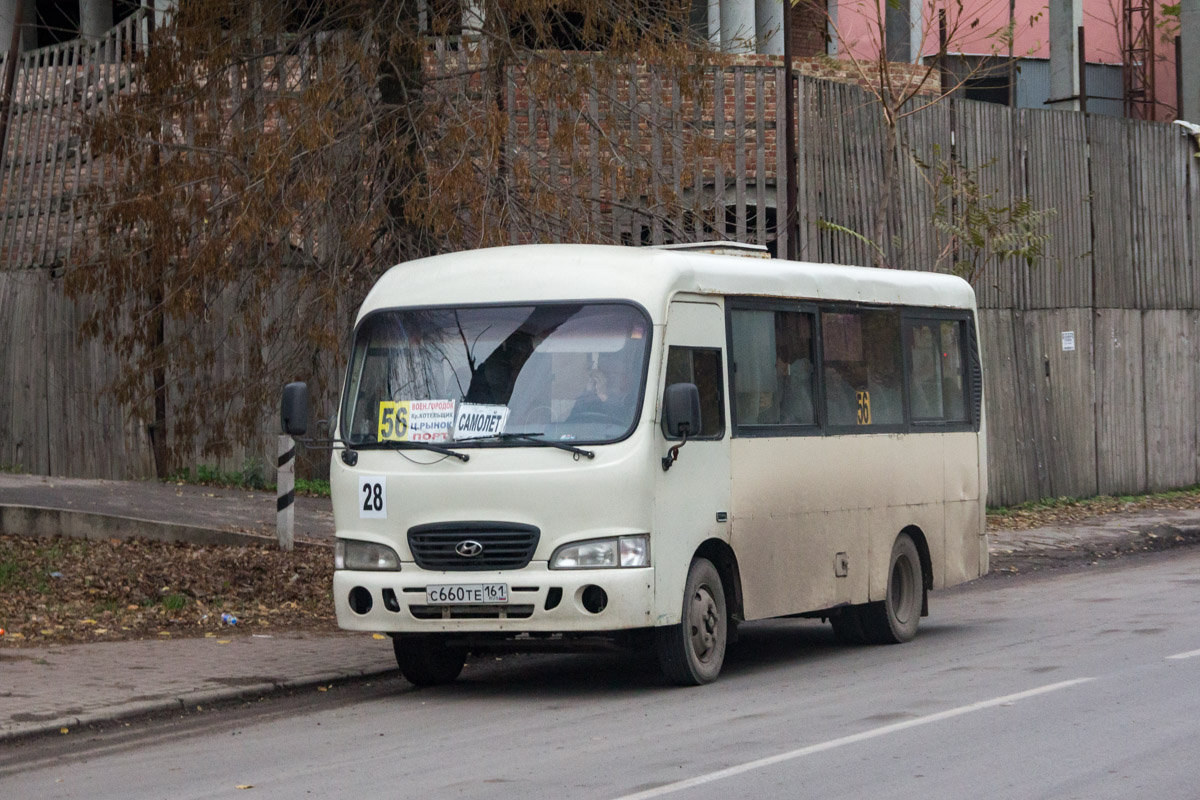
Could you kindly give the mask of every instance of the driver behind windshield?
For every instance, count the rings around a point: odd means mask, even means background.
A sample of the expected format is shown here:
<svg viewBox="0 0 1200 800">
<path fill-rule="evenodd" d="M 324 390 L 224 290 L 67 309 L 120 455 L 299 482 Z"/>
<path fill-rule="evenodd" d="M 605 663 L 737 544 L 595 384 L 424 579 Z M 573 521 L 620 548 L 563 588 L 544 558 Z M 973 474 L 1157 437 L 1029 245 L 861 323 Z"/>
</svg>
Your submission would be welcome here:
<svg viewBox="0 0 1200 800">
<path fill-rule="evenodd" d="M 601 355 L 598 365 L 589 371 L 586 389 L 575 401 L 568 418 L 569 422 L 613 422 L 630 418 L 634 400 L 630 373 L 618 355 L 607 359 Z"/>
</svg>

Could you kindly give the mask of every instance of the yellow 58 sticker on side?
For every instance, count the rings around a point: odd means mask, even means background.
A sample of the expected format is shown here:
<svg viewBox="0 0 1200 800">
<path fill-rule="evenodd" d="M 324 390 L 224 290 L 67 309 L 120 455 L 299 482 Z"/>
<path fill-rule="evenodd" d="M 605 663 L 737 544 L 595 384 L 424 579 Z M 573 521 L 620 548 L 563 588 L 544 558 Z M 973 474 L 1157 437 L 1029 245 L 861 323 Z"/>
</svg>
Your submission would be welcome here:
<svg viewBox="0 0 1200 800">
<path fill-rule="evenodd" d="M 872 420 L 870 396 L 869 391 L 856 391 L 857 409 L 857 425 L 872 425 Z"/>
</svg>

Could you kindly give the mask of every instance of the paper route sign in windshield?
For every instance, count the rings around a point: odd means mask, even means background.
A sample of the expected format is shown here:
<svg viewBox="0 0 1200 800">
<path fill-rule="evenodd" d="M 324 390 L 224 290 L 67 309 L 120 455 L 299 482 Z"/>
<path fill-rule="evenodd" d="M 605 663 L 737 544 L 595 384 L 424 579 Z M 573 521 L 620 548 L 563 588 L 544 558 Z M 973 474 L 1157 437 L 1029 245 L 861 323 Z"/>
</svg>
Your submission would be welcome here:
<svg viewBox="0 0 1200 800">
<path fill-rule="evenodd" d="M 509 413 L 508 407 L 503 405 L 490 405 L 461 403 L 456 414 L 454 429 L 454 439 L 459 440 L 496 436 L 504 432 Z"/>
<path fill-rule="evenodd" d="M 412 441 L 435 442 L 449 440 L 453 424 L 455 400 L 381 401 L 379 407 L 378 441 Z"/>
</svg>

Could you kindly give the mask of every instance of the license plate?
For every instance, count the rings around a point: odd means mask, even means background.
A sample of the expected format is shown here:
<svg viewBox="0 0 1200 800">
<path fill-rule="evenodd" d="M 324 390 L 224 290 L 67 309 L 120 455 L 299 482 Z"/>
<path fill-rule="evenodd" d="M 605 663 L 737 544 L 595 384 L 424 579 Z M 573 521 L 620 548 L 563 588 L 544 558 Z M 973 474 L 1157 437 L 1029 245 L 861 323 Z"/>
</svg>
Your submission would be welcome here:
<svg viewBox="0 0 1200 800">
<path fill-rule="evenodd" d="M 498 583 L 489 584 L 445 585 L 427 586 L 427 605 L 488 604 L 508 604 L 508 588 L 506 584 Z"/>
</svg>

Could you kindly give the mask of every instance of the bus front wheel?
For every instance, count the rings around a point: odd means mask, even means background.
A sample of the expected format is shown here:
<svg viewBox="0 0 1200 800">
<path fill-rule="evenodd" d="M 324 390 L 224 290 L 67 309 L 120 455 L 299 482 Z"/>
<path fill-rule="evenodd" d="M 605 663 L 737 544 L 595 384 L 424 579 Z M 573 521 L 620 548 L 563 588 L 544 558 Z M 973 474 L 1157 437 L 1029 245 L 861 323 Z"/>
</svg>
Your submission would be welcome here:
<svg viewBox="0 0 1200 800">
<path fill-rule="evenodd" d="M 709 683 L 716 679 L 722 667 L 727 640 L 727 621 L 725 595 L 720 576 L 711 562 L 703 558 L 697 558 L 692 561 L 685 586 L 681 624 L 657 629 L 657 650 L 662 671 L 669 680 L 678 685 L 691 686 Z"/>
<path fill-rule="evenodd" d="M 464 666 L 467 653 L 466 648 L 452 647 L 448 646 L 440 635 L 406 635 L 393 638 L 394 651 L 399 669 L 405 678 L 416 686 L 432 686 L 453 682 L 460 674 Z"/>
<path fill-rule="evenodd" d="M 922 608 L 924 585 L 920 558 L 915 544 L 909 535 L 901 533 L 895 540 L 889 562 L 889 575 L 885 599 L 858 607 L 857 612 L 867 643 L 888 644 L 908 642 L 916 635 Z"/>
</svg>

